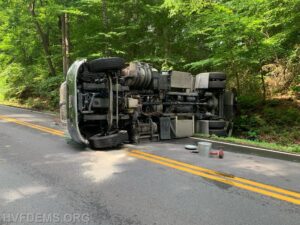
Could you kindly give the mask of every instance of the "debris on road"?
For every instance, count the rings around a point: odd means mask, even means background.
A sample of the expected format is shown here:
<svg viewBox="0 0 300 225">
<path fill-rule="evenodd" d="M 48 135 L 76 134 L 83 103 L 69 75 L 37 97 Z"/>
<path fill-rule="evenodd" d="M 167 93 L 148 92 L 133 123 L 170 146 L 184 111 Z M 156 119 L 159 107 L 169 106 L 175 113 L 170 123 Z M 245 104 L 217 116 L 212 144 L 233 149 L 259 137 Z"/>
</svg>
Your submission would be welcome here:
<svg viewBox="0 0 300 225">
<path fill-rule="evenodd" d="M 195 145 L 185 145 L 185 149 L 190 150 L 197 150 L 197 146 Z"/>
<path fill-rule="evenodd" d="M 212 158 L 218 158 L 223 159 L 224 157 L 224 151 L 222 150 L 212 150 L 209 152 L 209 156 Z"/>
<path fill-rule="evenodd" d="M 212 143 L 206 142 L 198 142 L 198 150 L 201 156 L 208 157 L 209 157 L 209 152 L 210 152 L 212 147 Z"/>
<path fill-rule="evenodd" d="M 190 150 L 191 150 L 191 153 L 200 153 L 200 155 L 204 157 L 217 158 L 223 159 L 224 157 L 224 151 L 222 148 L 216 149 L 212 149 L 212 143 L 208 142 L 198 142 L 198 146 L 194 145 L 185 145 L 185 149 Z"/>
</svg>

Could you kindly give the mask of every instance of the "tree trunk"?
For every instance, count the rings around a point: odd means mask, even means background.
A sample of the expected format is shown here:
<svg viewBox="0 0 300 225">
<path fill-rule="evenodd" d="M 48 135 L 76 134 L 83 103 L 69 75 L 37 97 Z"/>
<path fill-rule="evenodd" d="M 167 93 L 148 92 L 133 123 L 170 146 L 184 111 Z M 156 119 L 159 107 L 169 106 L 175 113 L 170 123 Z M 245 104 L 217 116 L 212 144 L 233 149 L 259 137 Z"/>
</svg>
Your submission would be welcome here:
<svg viewBox="0 0 300 225">
<path fill-rule="evenodd" d="M 163 47 L 164 55 L 165 63 L 168 64 L 169 58 L 170 54 L 171 56 L 170 49 L 170 44 L 168 30 L 166 27 L 164 27 L 162 32 L 163 34 Z"/>
<path fill-rule="evenodd" d="M 40 37 L 42 45 L 45 55 L 46 59 L 49 69 L 50 74 L 53 76 L 57 75 L 52 61 L 51 54 L 49 47 L 49 36 L 48 38 L 49 33 L 45 33 L 42 28 L 41 24 L 39 22 L 36 17 L 35 9 L 35 5 L 36 1 L 34 0 L 30 3 L 29 7 L 29 11 L 32 17 L 37 30 L 37 32 Z"/>
<path fill-rule="evenodd" d="M 62 46 L 63 64 L 63 73 L 65 77 L 66 77 L 69 67 L 69 40 L 68 23 L 68 14 L 66 13 L 62 14 L 60 19 L 61 23 L 62 41 Z"/>
<path fill-rule="evenodd" d="M 139 13 L 138 8 L 138 0 L 133 0 L 133 3 L 132 1 L 134 8 L 134 9 L 132 13 L 134 14 L 132 16 L 133 20 L 137 21 L 138 19 L 138 11 Z"/>
<path fill-rule="evenodd" d="M 266 100 L 266 90 L 265 79 L 263 71 L 261 71 L 261 80 L 262 84 L 263 96 L 263 102 L 267 101 Z"/>
<path fill-rule="evenodd" d="M 104 32 L 108 32 L 109 28 L 108 14 L 107 11 L 107 0 L 102 0 L 102 19 L 104 30 Z M 112 55 L 111 54 L 111 53 L 109 49 L 109 44 L 107 43 L 104 48 L 104 52 L 106 56 Z"/>
<path fill-rule="evenodd" d="M 106 32 L 108 28 L 108 23 L 107 8 L 107 2 L 106 0 L 102 0 L 102 14 L 103 26 L 105 30 Z"/>
<path fill-rule="evenodd" d="M 240 84 L 239 73 L 237 72 L 235 73 L 236 81 L 237 89 L 237 93 L 240 94 Z"/>
</svg>

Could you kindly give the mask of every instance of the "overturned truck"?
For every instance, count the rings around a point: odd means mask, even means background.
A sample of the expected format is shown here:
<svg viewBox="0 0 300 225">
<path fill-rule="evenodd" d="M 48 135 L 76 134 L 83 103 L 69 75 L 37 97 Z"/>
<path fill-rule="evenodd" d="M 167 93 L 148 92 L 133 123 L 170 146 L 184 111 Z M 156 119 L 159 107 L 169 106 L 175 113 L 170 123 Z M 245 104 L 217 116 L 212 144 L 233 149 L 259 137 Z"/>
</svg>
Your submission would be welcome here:
<svg viewBox="0 0 300 225">
<path fill-rule="evenodd" d="M 225 91 L 226 75 L 220 72 L 201 73 L 195 76 L 187 72 L 171 71 L 164 71 L 160 72 L 146 63 L 138 62 L 131 62 L 128 66 L 122 58 L 103 58 L 90 61 L 80 60 L 73 63 L 68 72 L 65 82 L 61 85 L 60 98 L 61 119 L 66 122 L 70 136 L 76 142 L 85 144 L 97 149 L 114 147 L 127 142 L 137 143 L 145 139 L 154 141 L 188 137 L 195 133 L 212 134 L 223 136 L 227 136 L 232 128 L 231 120 L 234 106 L 234 94 Z"/>
</svg>

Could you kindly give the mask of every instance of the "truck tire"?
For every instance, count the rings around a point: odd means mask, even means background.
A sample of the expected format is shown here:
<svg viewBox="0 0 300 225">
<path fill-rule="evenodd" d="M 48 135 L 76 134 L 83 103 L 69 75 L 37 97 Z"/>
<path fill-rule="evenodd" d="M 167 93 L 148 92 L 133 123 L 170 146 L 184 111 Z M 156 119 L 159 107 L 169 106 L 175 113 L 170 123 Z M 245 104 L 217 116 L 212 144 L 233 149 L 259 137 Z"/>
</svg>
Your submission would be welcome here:
<svg viewBox="0 0 300 225">
<path fill-rule="evenodd" d="M 226 74 L 222 72 L 210 72 L 209 75 L 209 80 L 226 80 Z"/>
<path fill-rule="evenodd" d="M 225 89 L 226 85 L 226 81 L 225 80 L 223 81 L 209 81 L 209 85 L 208 85 L 210 89 Z"/>
<path fill-rule="evenodd" d="M 125 142 L 128 141 L 128 136 L 127 131 L 123 131 L 123 130 L 117 133 L 105 136 L 97 135 L 93 136 L 90 138 L 89 139 L 90 147 L 93 149 L 105 149 L 117 147 L 121 145 Z"/>
<path fill-rule="evenodd" d="M 212 129 L 224 129 L 226 126 L 226 122 L 221 120 L 210 120 L 209 123 L 209 128 Z"/>
<path fill-rule="evenodd" d="M 102 72 L 108 70 L 120 70 L 124 68 L 125 66 L 125 60 L 121 58 L 117 57 L 114 57 L 110 58 L 104 58 L 96 59 L 86 63 L 88 68 L 90 72 Z"/>
</svg>

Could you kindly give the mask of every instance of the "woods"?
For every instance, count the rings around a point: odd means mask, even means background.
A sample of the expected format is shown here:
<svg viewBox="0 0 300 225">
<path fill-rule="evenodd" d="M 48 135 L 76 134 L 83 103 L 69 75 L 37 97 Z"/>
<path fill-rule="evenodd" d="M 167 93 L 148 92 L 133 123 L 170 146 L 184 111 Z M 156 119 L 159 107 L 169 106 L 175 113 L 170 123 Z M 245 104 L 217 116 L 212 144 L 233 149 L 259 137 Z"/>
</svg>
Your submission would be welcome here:
<svg viewBox="0 0 300 225">
<path fill-rule="evenodd" d="M 274 125 L 268 130 L 261 132 L 261 124 L 274 124 L 267 118 L 281 117 L 280 110 L 291 119 L 294 130 L 300 127 L 300 115 L 297 101 L 299 97 L 300 63 L 300 0 L 176 0 L 71 0 L 1 0 L 0 19 L 0 74 L 1 94 L 8 100 L 14 99 L 22 103 L 27 103 L 37 108 L 58 108 L 58 88 L 66 73 L 69 64 L 78 58 L 91 58 L 115 56 L 123 57 L 128 61 L 138 60 L 151 63 L 157 68 L 189 71 L 195 74 L 206 71 L 223 71 L 227 73 L 229 81 L 228 89 L 236 89 L 239 96 L 242 117 L 237 118 L 237 130 L 246 137 L 262 138 L 267 140 L 272 139 L 281 128 Z M 289 138 L 287 142 L 300 143 L 299 137 Z M 282 126 L 291 126 L 288 121 Z M 288 130 L 287 137 L 292 133 Z"/>
</svg>

